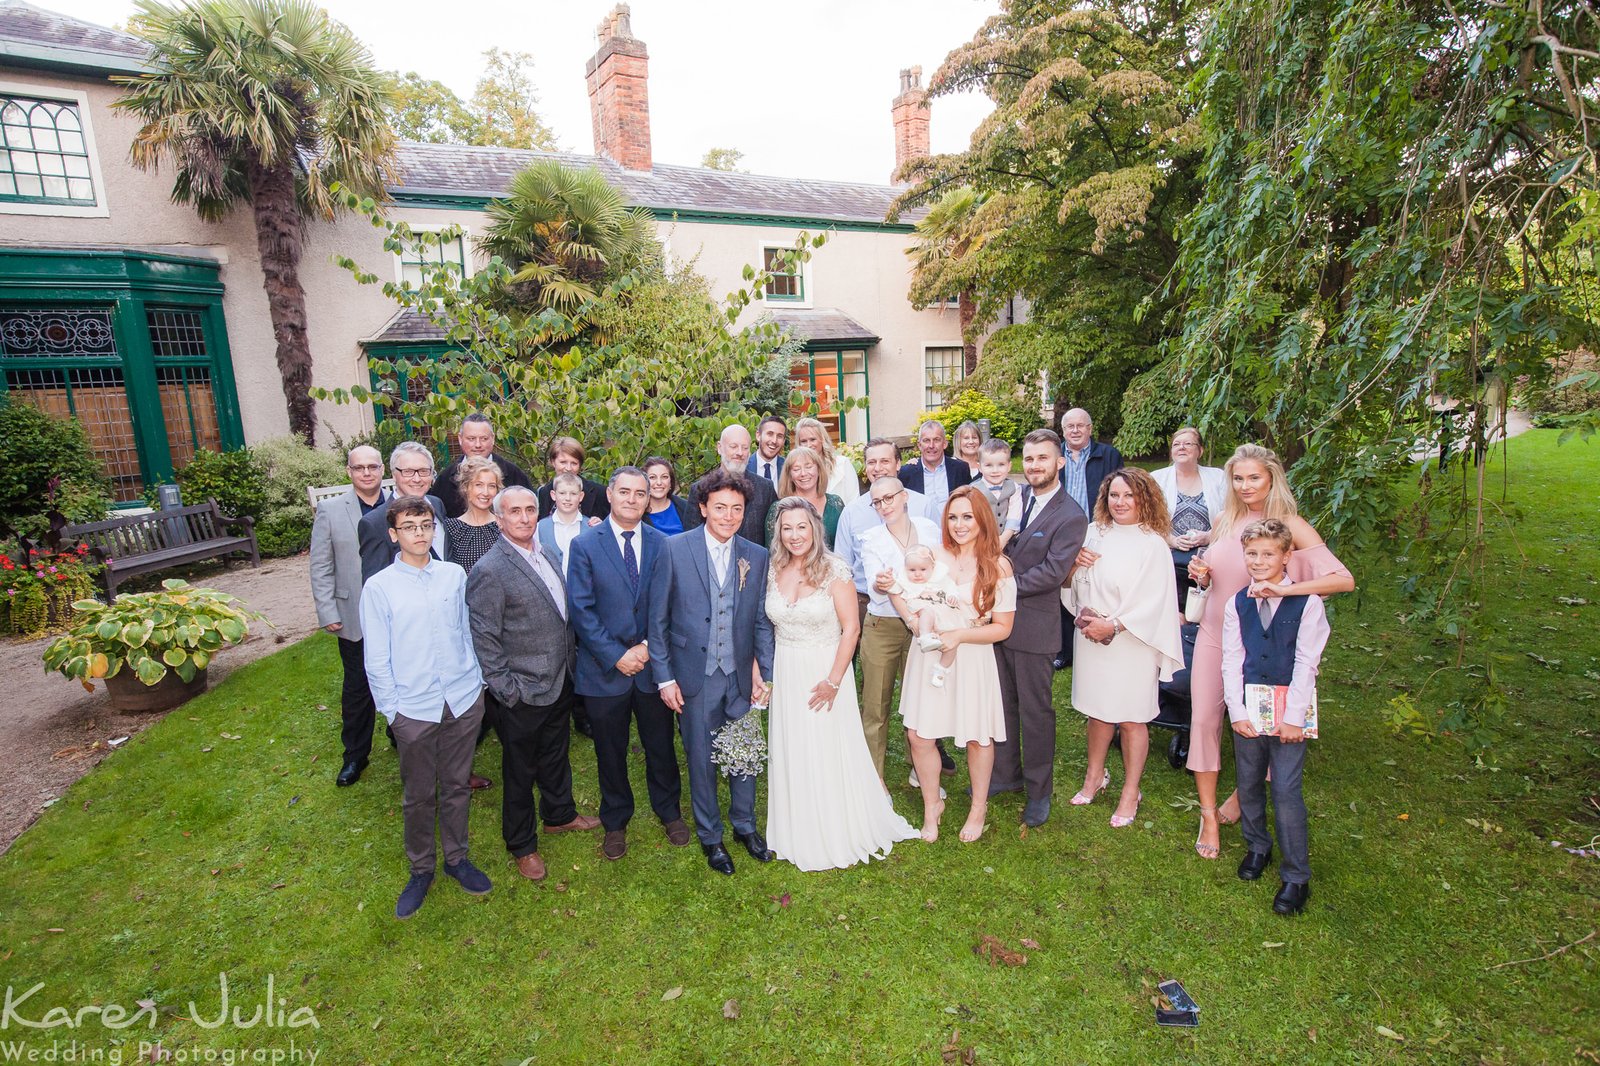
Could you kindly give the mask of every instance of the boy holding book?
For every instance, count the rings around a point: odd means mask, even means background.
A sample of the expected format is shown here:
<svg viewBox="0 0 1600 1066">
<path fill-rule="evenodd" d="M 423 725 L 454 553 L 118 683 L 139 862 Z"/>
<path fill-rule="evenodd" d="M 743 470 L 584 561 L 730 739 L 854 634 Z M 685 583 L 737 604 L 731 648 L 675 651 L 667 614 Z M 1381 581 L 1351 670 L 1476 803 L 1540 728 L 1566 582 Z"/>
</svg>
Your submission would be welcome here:
<svg viewBox="0 0 1600 1066">
<path fill-rule="evenodd" d="M 1270 777 L 1282 886 L 1273 902 L 1273 911 L 1284 915 L 1300 913 L 1309 897 L 1307 813 L 1301 789 L 1306 739 L 1315 737 L 1315 678 L 1330 631 L 1320 596 L 1294 594 L 1286 570 L 1293 542 L 1291 529 L 1279 519 L 1263 519 L 1247 525 L 1239 537 L 1251 583 L 1225 605 L 1222 645 L 1224 693 L 1232 725 L 1242 832 L 1248 851 L 1237 872 L 1241 880 L 1258 880 L 1272 857 L 1272 839 L 1266 824 L 1266 786 Z"/>
</svg>

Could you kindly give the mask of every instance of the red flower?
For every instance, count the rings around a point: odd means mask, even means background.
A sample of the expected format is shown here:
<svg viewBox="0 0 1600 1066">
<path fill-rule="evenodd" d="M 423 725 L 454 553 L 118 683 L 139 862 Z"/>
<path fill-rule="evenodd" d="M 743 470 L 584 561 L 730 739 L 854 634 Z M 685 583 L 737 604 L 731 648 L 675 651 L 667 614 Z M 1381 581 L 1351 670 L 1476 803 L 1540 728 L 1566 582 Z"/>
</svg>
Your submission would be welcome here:
<svg viewBox="0 0 1600 1066">
<path fill-rule="evenodd" d="M 57 573 L 55 576 L 56 580 L 60 581 L 65 580 L 67 575 L 63 573 Z"/>
</svg>

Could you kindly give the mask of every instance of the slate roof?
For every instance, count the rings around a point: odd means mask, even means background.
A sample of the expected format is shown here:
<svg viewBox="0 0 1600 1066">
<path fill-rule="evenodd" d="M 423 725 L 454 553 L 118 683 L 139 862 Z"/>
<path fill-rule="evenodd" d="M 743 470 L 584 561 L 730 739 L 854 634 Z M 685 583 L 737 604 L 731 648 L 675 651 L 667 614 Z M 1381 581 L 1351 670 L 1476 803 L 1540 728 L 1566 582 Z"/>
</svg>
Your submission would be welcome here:
<svg viewBox="0 0 1600 1066">
<path fill-rule="evenodd" d="M 397 170 L 401 179 L 390 191 L 402 197 L 441 194 L 446 196 L 491 198 L 503 195 L 513 175 L 537 160 L 555 158 L 568 165 L 595 167 L 622 190 L 630 203 L 659 213 L 674 211 L 761 215 L 873 224 L 883 224 L 889 205 L 902 190 L 893 186 L 755 175 L 659 163 L 649 172 L 629 171 L 605 156 L 498 148 L 404 142 L 399 146 Z M 914 221 L 920 212 L 908 212 L 902 222 Z"/>
<path fill-rule="evenodd" d="M 881 338 L 839 310 L 830 308 L 813 309 L 776 309 L 768 311 L 765 318 L 774 322 L 789 335 L 810 346 L 837 344 L 852 347 L 869 347 L 877 343 Z"/>
<path fill-rule="evenodd" d="M 373 335 L 359 342 L 362 346 L 391 343 L 428 343 L 441 342 L 446 339 L 446 332 L 432 321 L 412 310 L 402 309 L 394 314 L 388 322 Z"/>
<path fill-rule="evenodd" d="M 134 72 L 144 69 L 149 50 L 146 43 L 132 35 L 35 6 L 22 0 L 0 0 L 0 61 L 10 60 L 25 65 L 47 64 L 94 72 Z"/>
</svg>

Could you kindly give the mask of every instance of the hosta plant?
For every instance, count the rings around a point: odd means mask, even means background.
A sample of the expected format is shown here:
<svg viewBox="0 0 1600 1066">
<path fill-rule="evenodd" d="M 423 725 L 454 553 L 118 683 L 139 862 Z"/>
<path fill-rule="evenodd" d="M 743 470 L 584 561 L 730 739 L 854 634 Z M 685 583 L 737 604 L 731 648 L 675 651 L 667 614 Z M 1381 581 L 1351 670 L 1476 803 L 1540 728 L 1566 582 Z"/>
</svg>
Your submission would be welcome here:
<svg viewBox="0 0 1600 1066">
<path fill-rule="evenodd" d="M 92 692 L 93 680 L 114 676 L 127 667 L 146 686 L 157 685 L 171 669 L 185 684 L 193 680 L 221 648 L 244 641 L 250 620 L 264 620 L 262 615 L 241 605 L 235 597 L 210 589 L 193 587 L 181 579 L 163 580 L 161 591 L 121 595 L 110 605 L 92 599 L 75 602 L 75 626 L 48 646 L 42 659 L 46 668 L 78 680 Z"/>
</svg>

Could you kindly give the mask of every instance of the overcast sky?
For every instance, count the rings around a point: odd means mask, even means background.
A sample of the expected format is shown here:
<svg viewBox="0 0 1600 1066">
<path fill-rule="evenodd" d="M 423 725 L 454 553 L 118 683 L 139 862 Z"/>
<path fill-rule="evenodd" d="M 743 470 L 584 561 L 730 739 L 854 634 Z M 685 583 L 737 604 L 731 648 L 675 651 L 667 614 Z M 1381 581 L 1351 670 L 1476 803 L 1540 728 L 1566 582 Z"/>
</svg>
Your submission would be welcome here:
<svg viewBox="0 0 1600 1066">
<path fill-rule="evenodd" d="M 998 7 L 998 0 L 814 0 L 791 7 L 738 0 L 636 0 L 631 4 L 633 32 L 649 49 L 653 156 L 659 162 L 696 165 L 710 147 L 734 147 L 744 152 L 743 168 L 756 173 L 886 183 L 894 164 L 890 106 L 902 67 L 922 65 L 925 84 L 951 48 L 968 40 Z M 492 46 L 532 53 L 541 111 L 566 150 L 589 153 L 593 147 L 583 65 L 596 49 L 595 29 L 614 0 L 326 0 L 327 9 L 370 46 L 378 66 L 417 73 L 443 81 L 463 97 L 469 96 L 481 69 L 481 52 Z M 980 95 L 935 100 L 930 124 L 933 152 L 959 151 L 990 106 Z M 106 25 L 124 25 L 134 10 L 132 0 L 31 0 L 40 6 Z"/>
</svg>

